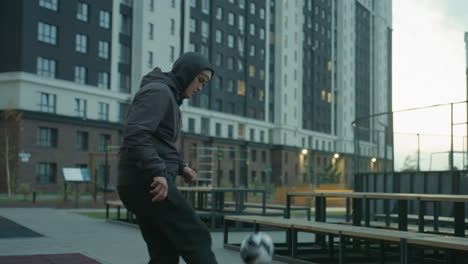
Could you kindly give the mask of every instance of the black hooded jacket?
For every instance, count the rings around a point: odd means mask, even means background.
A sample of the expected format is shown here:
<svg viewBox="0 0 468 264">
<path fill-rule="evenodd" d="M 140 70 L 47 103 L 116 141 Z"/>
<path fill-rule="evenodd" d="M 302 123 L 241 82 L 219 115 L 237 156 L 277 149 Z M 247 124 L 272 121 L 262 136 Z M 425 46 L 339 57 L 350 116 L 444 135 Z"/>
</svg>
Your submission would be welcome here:
<svg viewBox="0 0 468 264">
<path fill-rule="evenodd" d="M 210 70 L 214 72 L 207 59 L 196 53 L 190 52 L 182 55 L 174 64 L 171 72 L 163 72 L 158 67 L 143 77 L 139 90 L 136 94 L 129 109 L 123 133 L 123 143 L 119 157 L 119 168 L 118 185 L 126 185 L 147 182 L 151 182 L 153 177 L 158 176 L 168 177 L 172 180 L 175 175 L 179 175 L 186 164 L 181 158 L 176 146 L 181 127 L 181 117 L 179 107 L 183 100 L 183 92 L 197 75 L 204 70 Z"/>
</svg>

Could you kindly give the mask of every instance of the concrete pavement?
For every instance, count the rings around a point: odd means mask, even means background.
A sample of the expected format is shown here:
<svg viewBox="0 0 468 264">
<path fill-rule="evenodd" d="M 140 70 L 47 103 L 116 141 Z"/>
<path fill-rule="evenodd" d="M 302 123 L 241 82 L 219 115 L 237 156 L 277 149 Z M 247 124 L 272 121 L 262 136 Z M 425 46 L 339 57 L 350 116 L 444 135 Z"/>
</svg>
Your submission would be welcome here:
<svg viewBox="0 0 468 264">
<path fill-rule="evenodd" d="M 80 253 L 105 264 L 142 264 L 148 262 L 148 255 L 145 244 L 137 228 L 130 226 L 114 224 L 102 219 L 96 219 L 77 214 L 78 209 L 26 208 L 0 208 L 0 215 L 43 235 L 43 237 L 25 238 L 12 238 L 0 239 L 0 255 L 22 255 L 47 254 Z M 223 249 L 223 232 L 212 232 L 213 244 L 213 249 L 220 264 L 233 264 L 242 263 L 238 252 Z M 241 241 L 247 232 L 230 233 L 229 241 Z M 275 241 L 284 241 L 284 233 L 272 232 L 272 236 Z M 179 263 L 185 263 L 182 259 Z M 283 262 L 273 262 L 279 264 Z"/>
</svg>

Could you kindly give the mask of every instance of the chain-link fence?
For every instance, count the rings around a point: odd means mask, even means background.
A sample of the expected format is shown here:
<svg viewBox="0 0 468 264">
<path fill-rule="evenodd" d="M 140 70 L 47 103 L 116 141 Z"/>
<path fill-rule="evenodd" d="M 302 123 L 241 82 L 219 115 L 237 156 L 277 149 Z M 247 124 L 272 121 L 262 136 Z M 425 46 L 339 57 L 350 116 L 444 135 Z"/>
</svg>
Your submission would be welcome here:
<svg viewBox="0 0 468 264">
<path fill-rule="evenodd" d="M 466 120 L 468 110 L 466 101 L 450 103 L 395 111 L 391 113 L 383 113 L 357 119 L 354 123 L 355 172 L 364 172 L 369 171 L 378 172 L 395 170 L 396 171 L 429 171 L 454 170 L 464 170 L 468 168 L 468 162 L 467 147 L 468 143 L 467 136 L 468 132 Z"/>
</svg>

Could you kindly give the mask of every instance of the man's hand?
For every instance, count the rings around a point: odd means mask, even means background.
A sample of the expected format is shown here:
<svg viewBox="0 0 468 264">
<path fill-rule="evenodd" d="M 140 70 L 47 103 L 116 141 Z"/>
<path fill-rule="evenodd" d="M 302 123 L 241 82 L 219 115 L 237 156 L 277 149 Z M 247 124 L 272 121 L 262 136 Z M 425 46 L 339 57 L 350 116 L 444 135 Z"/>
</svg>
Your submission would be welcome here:
<svg viewBox="0 0 468 264">
<path fill-rule="evenodd" d="M 183 177 L 185 182 L 188 183 L 192 183 L 196 181 L 197 179 L 197 174 L 194 170 L 189 167 L 184 167 L 182 177 Z"/>
<path fill-rule="evenodd" d="M 152 198 L 152 202 L 157 202 L 166 199 L 168 190 L 168 185 L 165 177 L 154 177 L 152 182 L 151 185 L 152 189 L 150 192 L 154 197 Z"/>
</svg>

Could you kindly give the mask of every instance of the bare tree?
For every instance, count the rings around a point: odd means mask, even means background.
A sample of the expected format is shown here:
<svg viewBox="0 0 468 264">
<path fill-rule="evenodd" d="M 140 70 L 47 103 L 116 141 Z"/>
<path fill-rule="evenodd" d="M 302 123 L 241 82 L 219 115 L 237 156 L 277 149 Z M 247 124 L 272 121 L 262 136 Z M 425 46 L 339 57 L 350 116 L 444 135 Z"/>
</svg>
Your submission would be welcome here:
<svg viewBox="0 0 468 264">
<path fill-rule="evenodd" d="M 0 151 L 0 156 L 4 165 L 6 177 L 6 183 L 7 187 L 8 197 L 11 197 L 12 187 L 15 182 L 16 184 L 16 176 L 14 172 L 16 171 L 16 164 L 18 160 L 18 148 L 19 128 L 20 122 L 22 118 L 21 113 L 13 109 L 4 109 L 0 114 L 0 146 L 2 146 L 2 151 Z"/>
</svg>

